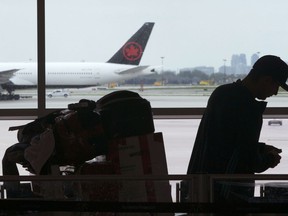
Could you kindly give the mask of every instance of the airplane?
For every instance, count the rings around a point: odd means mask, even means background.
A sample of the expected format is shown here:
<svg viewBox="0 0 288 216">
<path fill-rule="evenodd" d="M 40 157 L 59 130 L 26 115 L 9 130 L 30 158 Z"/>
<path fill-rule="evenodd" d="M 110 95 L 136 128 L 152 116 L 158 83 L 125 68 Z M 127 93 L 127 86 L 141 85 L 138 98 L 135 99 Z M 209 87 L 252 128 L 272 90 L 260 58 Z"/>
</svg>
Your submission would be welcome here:
<svg viewBox="0 0 288 216">
<path fill-rule="evenodd" d="M 100 63 L 90 62 L 46 62 L 46 72 L 45 76 L 46 82 L 46 87 L 53 87 L 70 88 L 75 87 L 79 88 L 83 87 L 96 86 L 129 79 L 143 75 L 155 73 L 156 67 L 145 65 L 139 65 L 149 38 L 153 28 L 154 24 L 153 22 L 146 22 L 107 62 Z M 21 63 L 0 63 L 0 100 L 17 100 L 21 97 L 13 93 L 18 88 L 37 87 L 37 64 L 34 62 L 25 62 Z M 9 94 L 1 94 L 5 89 Z"/>
</svg>

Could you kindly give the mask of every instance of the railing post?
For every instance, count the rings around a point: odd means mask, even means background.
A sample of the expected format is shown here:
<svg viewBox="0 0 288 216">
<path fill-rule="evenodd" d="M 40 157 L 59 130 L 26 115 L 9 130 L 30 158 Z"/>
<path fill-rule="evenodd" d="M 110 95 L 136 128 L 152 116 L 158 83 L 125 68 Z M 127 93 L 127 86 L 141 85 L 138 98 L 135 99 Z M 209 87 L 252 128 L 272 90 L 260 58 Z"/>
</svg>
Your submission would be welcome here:
<svg viewBox="0 0 288 216">
<path fill-rule="evenodd" d="M 206 174 L 201 174 L 197 175 L 194 175 L 189 182 L 189 202 L 194 203 L 210 203 L 210 176 Z M 211 215 L 208 213 L 190 213 L 189 216 L 206 216 Z"/>
<path fill-rule="evenodd" d="M 194 175 L 191 180 L 189 186 L 189 193 L 190 201 L 193 202 L 206 203 L 210 202 L 210 179 L 209 175 L 205 174 L 200 174 L 198 175 Z"/>
</svg>

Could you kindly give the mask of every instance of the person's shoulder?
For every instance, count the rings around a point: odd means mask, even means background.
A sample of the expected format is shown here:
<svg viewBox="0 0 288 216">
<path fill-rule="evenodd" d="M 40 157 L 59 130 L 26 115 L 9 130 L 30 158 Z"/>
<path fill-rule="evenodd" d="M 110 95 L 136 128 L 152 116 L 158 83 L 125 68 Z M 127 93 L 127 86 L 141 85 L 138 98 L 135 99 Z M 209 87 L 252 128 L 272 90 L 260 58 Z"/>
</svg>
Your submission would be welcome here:
<svg viewBox="0 0 288 216">
<path fill-rule="evenodd" d="M 230 94 L 236 91 L 239 91 L 244 88 L 242 86 L 240 82 L 241 81 L 237 81 L 232 83 L 221 85 L 215 88 L 214 93 L 218 94 L 221 93 L 221 94 L 223 93 Z"/>
<path fill-rule="evenodd" d="M 236 80 L 238 81 L 231 83 L 222 85 L 217 87 L 212 93 L 210 98 L 213 98 L 213 100 L 219 100 L 228 101 L 226 100 L 233 101 L 244 101 L 248 100 L 251 96 L 248 90 L 243 86 L 241 81 L 240 80 Z"/>
</svg>

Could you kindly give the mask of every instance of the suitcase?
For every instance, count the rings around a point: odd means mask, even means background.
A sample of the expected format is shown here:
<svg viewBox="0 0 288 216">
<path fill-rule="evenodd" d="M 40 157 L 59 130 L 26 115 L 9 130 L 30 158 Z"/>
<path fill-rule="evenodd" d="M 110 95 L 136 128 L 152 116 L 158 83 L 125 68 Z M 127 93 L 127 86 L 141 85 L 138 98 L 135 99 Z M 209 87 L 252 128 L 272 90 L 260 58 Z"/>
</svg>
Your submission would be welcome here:
<svg viewBox="0 0 288 216">
<path fill-rule="evenodd" d="M 150 104 L 150 102 L 143 98 L 137 93 L 131 91 L 125 90 L 119 90 L 106 95 L 99 99 L 96 103 L 96 108 L 100 114 L 104 130 L 108 137 L 109 138 L 113 138 L 134 136 L 141 135 L 149 133 L 153 133 L 155 129 L 154 126 L 152 111 Z"/>
</svg>

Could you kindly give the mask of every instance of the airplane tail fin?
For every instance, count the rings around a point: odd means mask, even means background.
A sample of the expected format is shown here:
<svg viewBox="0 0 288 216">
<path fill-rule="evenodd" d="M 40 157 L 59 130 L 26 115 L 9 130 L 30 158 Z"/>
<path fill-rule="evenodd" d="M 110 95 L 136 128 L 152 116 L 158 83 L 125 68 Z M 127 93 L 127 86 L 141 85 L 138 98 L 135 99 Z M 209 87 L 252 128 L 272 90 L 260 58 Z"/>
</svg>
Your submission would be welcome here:
<svg viewBox="0 0 288 216">
<path fill-rule="evenodd" d="M 150 22 L 146 22 L 118 51 L 114 55 L 111 59 L 106 62 L 109 63 L 115 63 L 122 64 L 137 65 L 139 64 L 145 49 L 147 43 L 153 28 L 154 24 L 154 23 Z"/>
</svg>

